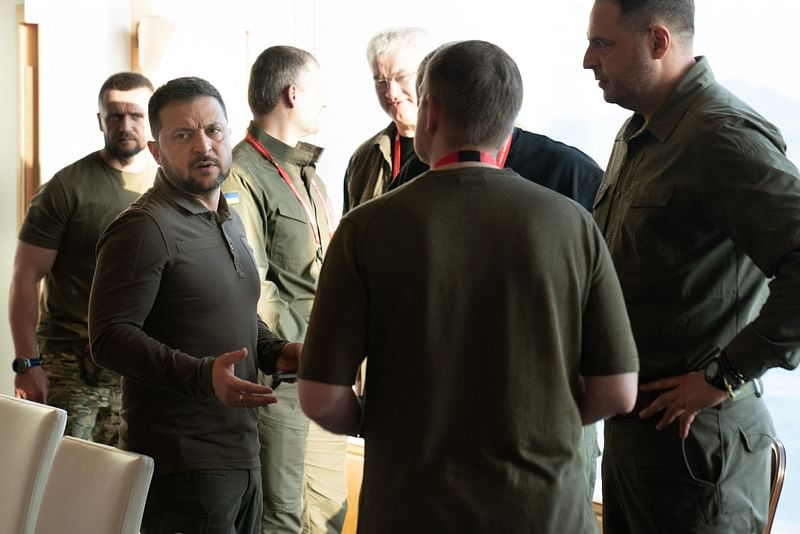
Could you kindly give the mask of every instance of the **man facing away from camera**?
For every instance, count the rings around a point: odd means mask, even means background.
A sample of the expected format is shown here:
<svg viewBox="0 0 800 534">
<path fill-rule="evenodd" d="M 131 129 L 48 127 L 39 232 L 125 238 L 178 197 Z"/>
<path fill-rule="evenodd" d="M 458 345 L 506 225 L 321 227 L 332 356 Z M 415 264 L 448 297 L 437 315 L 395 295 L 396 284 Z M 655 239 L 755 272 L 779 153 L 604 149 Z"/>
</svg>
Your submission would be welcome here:
<svg viewBox="0 0 800 534">
<path fill-rule="evenodd" d="M 423 66 L 418 80 L 419 106 L 414 149 L 432 169 L 404 187 L 364 204 L 343 218 L 329 249 L 321 276 L 300 369 L 300 400 L 308 416 L 330 431 L 364 435 L 365 465 L 358 526 L 362 532 L 596 532 L 596 522 L 584 494 L 585 483 L 578 445 L 583 425 L 631 409 L 635 398 L 638 361 L 618 281 L 601 236 L 590 215 L 576 203 L 496 165 L 497 152 L 510 133 L 522 100 L 522 81 L 515 62 L 497 46 L 483 41 L 468 41 L 442 46 Z M 366 403 L 362 406 L 350 386 L 363 357 L 369 356 Z"/>
</svg>

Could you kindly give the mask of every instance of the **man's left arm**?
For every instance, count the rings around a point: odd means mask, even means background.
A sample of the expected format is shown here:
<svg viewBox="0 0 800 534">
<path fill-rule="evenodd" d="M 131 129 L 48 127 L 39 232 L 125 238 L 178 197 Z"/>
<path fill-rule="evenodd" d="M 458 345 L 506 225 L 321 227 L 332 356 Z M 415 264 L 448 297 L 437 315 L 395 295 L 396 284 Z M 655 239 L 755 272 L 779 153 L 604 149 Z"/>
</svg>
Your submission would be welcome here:
<svg viewBox="0 0 800 534">
<path fill-rule="evenodd" d="M 732 241 L 752 260 L 765 276 L 772 279 L 769 285 L 769 296 L 755 319 L 738 333 L 726 347 L 722 347 L 732 368 L 748 378 L 759 378 L 771 367 L 795 368 L 800 362 L 800 257 L 800 172 L 767 137 L 752 131 L 747 135 L 720 135 L 716 143 L 727 149 L 728 155 L 724 164 L 716 165 L 712 172 L 714 189 L 707 195 L 708 213 L 712 220 L 725 230 Z"/>
<path fill-rule="evenodd" d="M 732 127 L 722 127 L 713 142 L 714 156 L 708 158 L 710 187 L 703 200 L 703 207 L 711 221 L 719 226 L 737 246 L 741 248 L 766 276 L 773 278 L 769 284 L 770 294 L 756 318 L 736 335 L 726 347 L 720 347 L 732 369 L 749 379 L 759 378 L 771 367 L 794 369 L 800 362 L 800 238 L 800 172 L 767 137 L 752 130 L 746 131 Z M 669 389 L 639 414 L 644 419 L 665 410 L 657 428 L 662 430 L 678 418 L 680 426 L 679 435 L 685 438 L 696 415 L 702 410 L 716 405 L 729 398 L 728 393 L 708 383 L 702 370 L 662 379 L 640 386 L 645 391 Z"/>
<path fill-rule="evenodd" d="M 303 347 L 302 343 L 294 342 L 288 342 L 277 336 L 273 333 L 263 321 L 258 319 L 258 337 L 257 344 L 259 369 L 266 374 L 272 374 L 277 371 L 296 371 L 299 366 L 300 357 Z"/>
</svg>

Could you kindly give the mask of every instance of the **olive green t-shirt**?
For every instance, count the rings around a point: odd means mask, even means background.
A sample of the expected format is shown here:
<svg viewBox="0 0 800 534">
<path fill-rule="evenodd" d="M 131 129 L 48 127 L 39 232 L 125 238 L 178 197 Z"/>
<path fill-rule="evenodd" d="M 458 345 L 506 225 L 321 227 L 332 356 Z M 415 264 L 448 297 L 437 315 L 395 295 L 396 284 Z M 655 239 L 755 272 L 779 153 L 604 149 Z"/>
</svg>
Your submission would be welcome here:
<svg viewBox="0 0 800 534">
<path fill-rule="evenodd" d="M 354 209 L 344 217 L 332 241 L 323 267 L 300 368 L 302 378 L 335 385 L 351 385 L 360 361 L 368 356 L 365 420 L 365 469 L 358 528 L 366 532 L 508 532 L 574 533 L 593 532 L 578 444 L 582 430 L 579 403 L 582 375 L 606 375 L 638 371 L 638 360 L 618 281 L 603 239 L 587 211 L 566 197 L 525 180 L 511 170 L 472 168 L 428 172 L 399 188 Z"/>
<path fill-rule="evenodd" d="M 88 343 L 87 319 L 89 294 L 96 261 L 95 249 L 97 241 L 107 226 L 134 200 L 152 184 L 155 174 L 155 165 L 140 173 L 126 173 L 113 168 L 104 161 L 97 151 L 62 169 L 38 189 L 32 200 L 19 234 L 19 240 L 34 246 L 59 251 L 50 272 L 45 276 L 40 306 L 40 320 L 36 331 L 40 352 L 49 353 L 75 349 L 84 350 Z"/>
</svg>

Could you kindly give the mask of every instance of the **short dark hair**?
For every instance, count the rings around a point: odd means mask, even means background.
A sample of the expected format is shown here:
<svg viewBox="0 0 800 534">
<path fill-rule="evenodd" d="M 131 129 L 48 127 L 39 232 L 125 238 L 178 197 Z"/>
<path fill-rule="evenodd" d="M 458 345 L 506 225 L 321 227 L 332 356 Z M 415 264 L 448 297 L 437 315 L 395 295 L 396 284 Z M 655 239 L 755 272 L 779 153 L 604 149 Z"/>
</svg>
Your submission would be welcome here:
<svg viewBox="0 0 800 534">
<path fill-rule="evenodd" d="M 102 107 L 104 95 L 108 90 L 114 90 L 127 91 L 140 88 L 146 88 L 154 92 L 154 87 L 150 80 L 142 74 L 134 72 L 119 72 L 108 77 L 102 85 L 98 94 L 98 106 Z"/>
<path fill-rule="evenodd" d="M 149 100 L 148 113 L 152 136 L 157 142 L 161 127 L 159 112 L 169 104 L 175 101 L 190 101 L 196 98 L 205 96 L 214 98 L 218 101 L 227 121 L 227 111 L 223 100 L 218 90 L 209 82 L 203 79 L 195 77 L 183 77 L 171 80 L 157 89 Z"/>
<path fill-rule="evenodd" d="M 499 147 L 509 134 L 522 104 L 523 92 L 522 78 L 514 60 L 498 46 L 485 41 L 473 40 L 457 42 L 440 47 L 422 61 L 420 68 L 421 78 L 417 84 L 425 83 L 427 95 L 436 99 L 446 120 L 448 141 L 456 145 L 490 146 Z"/>
<path fill-rule="evenodd" d="M 253 114 L 265 114 L 271 112 L 277 105 L 284 90 L 295 82 L 301 70 L 311 62 L 316 63 L 316 59 L 307 51 L 291 46 L 274 46 L 266 49 L 258 56 L 251 68 L 248 90 L 248 103 Z"/>
<path fill-rule="evenodd" d="M 694 15 L 695 11 L 694 0 L 616 0 L 620 8 L 620 22 L 631 30 L 639 30 L 651 26 L 656 20 L 660 20 L 674 32 L 680 33 L 692 37 L 694 33 Z"/>
</svg>

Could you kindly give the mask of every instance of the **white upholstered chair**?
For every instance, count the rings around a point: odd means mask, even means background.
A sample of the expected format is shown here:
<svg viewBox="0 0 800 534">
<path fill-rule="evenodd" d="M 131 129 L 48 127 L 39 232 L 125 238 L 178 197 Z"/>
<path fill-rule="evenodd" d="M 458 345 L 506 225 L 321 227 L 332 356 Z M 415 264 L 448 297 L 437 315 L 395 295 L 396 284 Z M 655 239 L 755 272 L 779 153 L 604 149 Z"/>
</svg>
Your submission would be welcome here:
<svg viewBox="0 0 800 534">
<path fill-rule="evenodd" d="M 150 457 L 71 437 L 64 437 L 59 445 L 43 497 L 35 534 L 134 534 L 139 532 L 146 499 L 154 467 L 153 461 Z"/>
<path fill-rule="evenodd" d="M 27 534 L 33 533 L 47 477 L 66 424 L 66 414 L 63 410 L 21 399 L 0 395 L 0 478 L 2 489 L 2 498 L 0 498 L 0 532 Z"/>
</svg>

